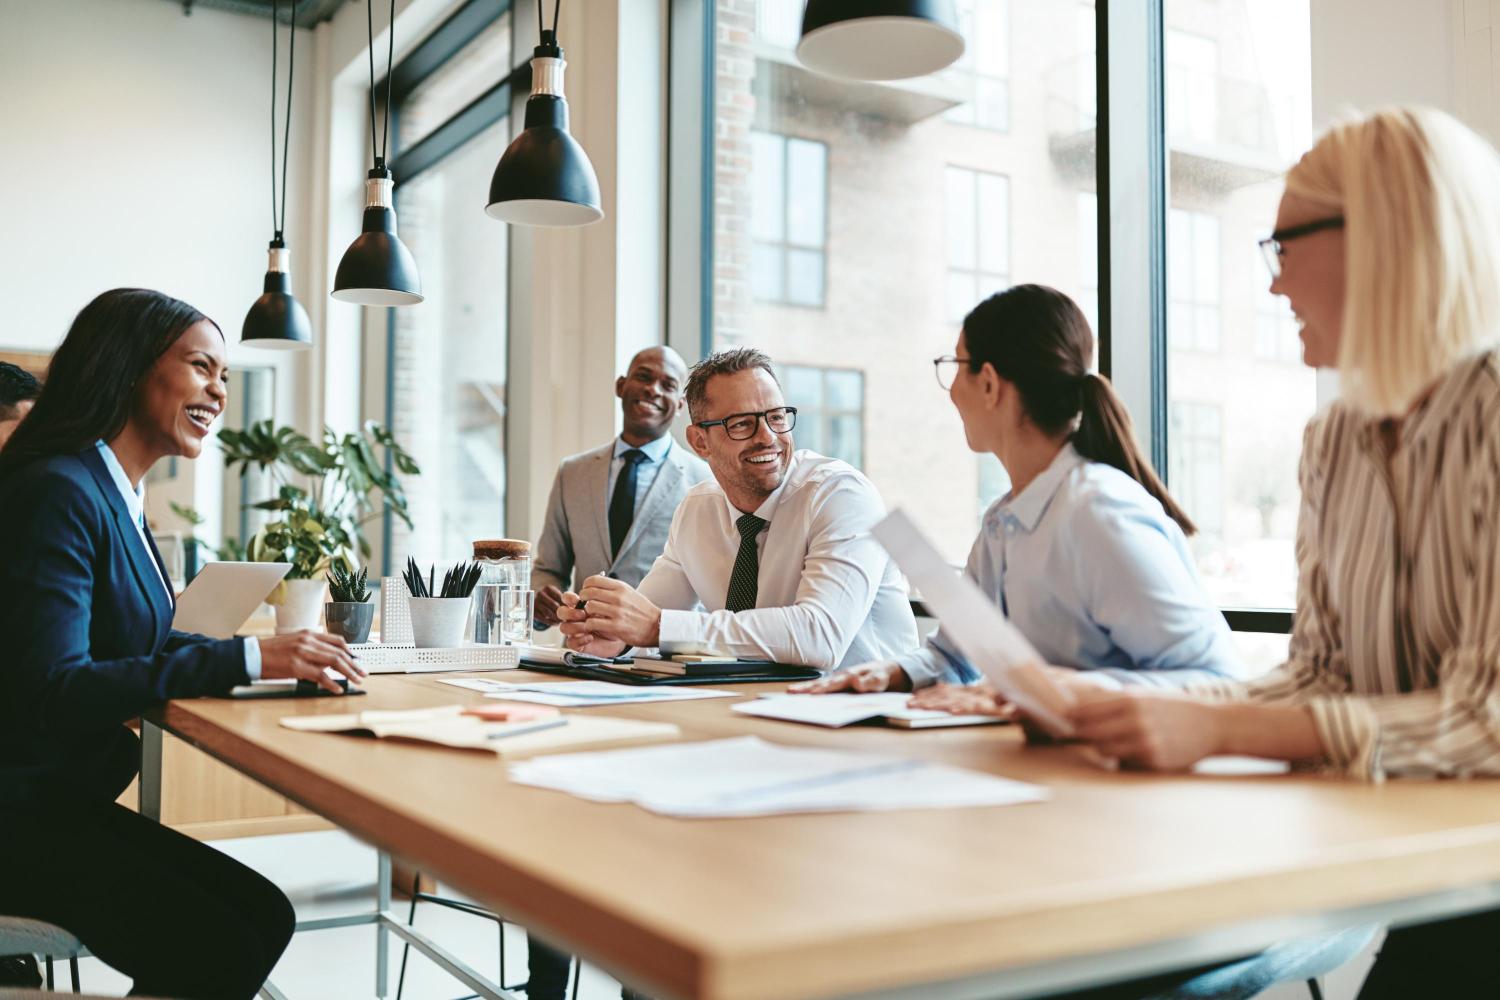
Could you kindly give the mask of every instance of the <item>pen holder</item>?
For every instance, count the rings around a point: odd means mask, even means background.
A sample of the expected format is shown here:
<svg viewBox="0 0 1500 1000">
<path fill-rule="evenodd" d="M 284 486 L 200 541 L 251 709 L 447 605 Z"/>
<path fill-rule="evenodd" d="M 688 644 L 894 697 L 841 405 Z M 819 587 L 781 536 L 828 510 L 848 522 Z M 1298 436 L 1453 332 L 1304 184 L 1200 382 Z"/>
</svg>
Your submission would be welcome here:
<svg viewBox="0 0 1500 1000">
<path fill-rule="evenodd" d="M 461 645 L 471 603 L 469 597 L 455 598 L 422 598 L 408 597 L 412 642 L 418 648 L 455 647 Z"/>
</svg>

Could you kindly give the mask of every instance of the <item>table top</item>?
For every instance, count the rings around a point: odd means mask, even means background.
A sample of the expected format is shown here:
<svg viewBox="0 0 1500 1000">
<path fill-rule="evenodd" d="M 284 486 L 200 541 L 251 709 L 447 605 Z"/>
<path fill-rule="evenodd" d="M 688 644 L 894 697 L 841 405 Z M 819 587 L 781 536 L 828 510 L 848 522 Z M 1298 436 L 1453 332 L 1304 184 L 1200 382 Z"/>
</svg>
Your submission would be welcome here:
<svg viewBox="0 0 1500 1000">
<path fill-rule="evenodd" d="M 1048 786 L 1051 801 L 1018 806 L 709 820 L 670 820 L 628 804 L 601 804 L 509 782 L 505 761 L 490 754 L 288 730 L 277 725 L 284 715 L 421 707 L 483 700 L 478 694 L 438 683 L 433 675 L 373 676 L 357 705 L 336 699 L 172 702 L 150 717 L 164 728 L 347 829 L 659 996 L 719 999 L 842 996 L 983 975 L 1192 935 L 1206 927 L 1362 906 L 1500 880 L 1500 781 L 1365 784 L 1311 775 L 1240 777 L 1167 776 L 1105 771 L 1077 747 L 1027 747 L 1012 726 L 909 731 L 866 726 L 834 730 L 734 715 L 729 698 L 576 710 L 678 724 L 684 740 L 755 734 L 781 743 L 905 753 Z M 753 695 L 776 689 L 770 685 L 723 685 Z"/>
</svg>

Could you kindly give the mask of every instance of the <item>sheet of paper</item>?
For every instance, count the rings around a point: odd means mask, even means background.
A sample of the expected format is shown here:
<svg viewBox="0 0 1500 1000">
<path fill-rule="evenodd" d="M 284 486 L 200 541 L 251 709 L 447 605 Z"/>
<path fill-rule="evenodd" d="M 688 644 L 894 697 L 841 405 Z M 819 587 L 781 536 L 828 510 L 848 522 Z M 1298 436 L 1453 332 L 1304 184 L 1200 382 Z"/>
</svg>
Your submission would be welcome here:
<svg viewBox="0 0 1500 1000">
<path fill-rule="evenodd" d="M 300 731 L 330 733 L 370 733 L 376 737 L 415 740 L 461 749 L 476 749 L 499 753 L 501 741 L 564 726 L 570 721 L 561 716 L 514 722 L 494 722 L 463 714 L 463 705 L 454 705 L 426 709 L 285 717 L 279 721 L 283 727 Z"/>
<path fill-rule="evenodd" d="M 565 727 L 514 736 L 500 742 L 494 749 L 504 757 L 546 753 L 562 750 L 575 750 L 583 746 L 620 742 L 668 740 L 680 736 L 680 730 L 675 724 L 625 719 L 589 714 L 576 714 L 568 717 L 568 723 Z"/>
<path fill-rule="evenodd" d="M 1290 764 L 1285 761 L 1254 757 L 1225 755 L 1205 758 L 1193 765 L 1192 773 L 1200 775 L 1221 777 L 1287 774 L 1290 770 Z"/>
<path fill-rule="evenodd" d="M 842 693 L 814 695 L 774 694 L 731 706 L 732 711 L 742 714 L 837 728 L 869 719 L 907 711 L 906 705 L 912 695 L 903 691 L 865 694 Z"/>
<path fill-rule="evenodd" d="M 490 697 L 562 707 L 584 707 L 615 704 L 680 701 L 739 696 L 736 692 L 700 687 L 647 687 L 598 681 L 569 681 L 513 683 L 483 678 L 440 679 L 445 684 L 481 692 Z"/>
<path fill-rule="evenodd" d="M 633 802 L 653 812 L 676 817 L 739 817 L 787 813 L 967 807 L 1035 802 L 1049 797 L 1044 788 L 922 760 L 863 752 L 786 746 L 750 736 L 703 742 L 552 756 L 511 764 L 510 775 L 519 783 L 557 790 L 600 802 Z"/>
<path fill-rule="evenodd" d="M 944 636 L 1007 698 L 1057 736 L 1070 736 L 1073 730 L 1065 715 L 1073 700 L 1069 692 L 1053 683 L 1037 667 L 1045 662 L 1020 631 L 1010 624 L 1001 611 L 966 576 L 950 567 L 906 513 L 898 508 L 874 527 L 873 532 L 941 622 Z"/>
</svg>

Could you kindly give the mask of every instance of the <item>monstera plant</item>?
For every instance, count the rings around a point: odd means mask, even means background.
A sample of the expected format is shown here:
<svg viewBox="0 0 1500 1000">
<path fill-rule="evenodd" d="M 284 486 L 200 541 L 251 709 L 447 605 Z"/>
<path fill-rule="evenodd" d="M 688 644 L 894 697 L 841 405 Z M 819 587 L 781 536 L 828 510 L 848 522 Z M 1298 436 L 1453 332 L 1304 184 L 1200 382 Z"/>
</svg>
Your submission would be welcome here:
<svg viewBox="0 0 1500 1000">
<path fill-rule="evenodd" d="M 260 421 L 241 431 L 226 429 L 219 434 L 227 468 L 239 468 L 242 477 L 251 466 L 270 473 L 276 488 L 275 495 L 251 505 L 276 515 L 249 540 L 245 550 L 252 561 L 284 561 L 292 564 L 287 580 L 318 580 L 335 564 L 348 571 L 371 553 L 363 528 L 387 509 L 411 527 L 406 498 L 399 476 L 421 474 L 416 462 L 381 424 L 368 421 L 358 433 L 339 434 L 325 426 L 317 442 L 289 427 L 277 427 L 269 420 Z"/>
</svg>

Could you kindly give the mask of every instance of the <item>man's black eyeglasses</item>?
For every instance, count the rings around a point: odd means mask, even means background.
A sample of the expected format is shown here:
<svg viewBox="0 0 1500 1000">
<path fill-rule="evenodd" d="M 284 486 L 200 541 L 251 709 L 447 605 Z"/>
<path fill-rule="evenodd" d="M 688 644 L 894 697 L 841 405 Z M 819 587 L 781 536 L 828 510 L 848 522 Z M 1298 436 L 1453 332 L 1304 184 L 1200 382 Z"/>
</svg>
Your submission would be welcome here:
<svg viewBox="0 0 1500 1000">
<path fill-rule="evenodd" d="M 731 440 L 747 440 L 756 434 L 759 422 L 763 419 L 770 430 L 777 434 L 784 434 L 789 432 L 795 427 L 797 407 L 782 406 L 764 411 L 732 414 L 720 419 L 699 422 L 695 425 L 705 430 L 716 425 L 724 428 L 727 435 Z"/>
<path fill-rule="evenodd" d="M 1276 230 L 1268 238 L 1260 240 L 1258 244 L 1273 279 L 1279 278 L 1281 271 L 1281 258 L 1285 251 L 1284 243 L 1321 231 L 1344 228 L 1345 220 L 1342 216 L 1334 216 Z"/>
</svg>

